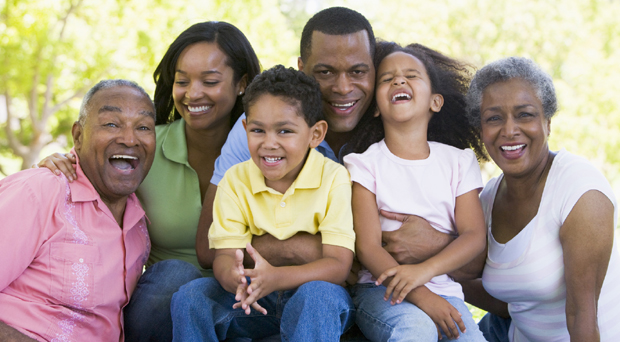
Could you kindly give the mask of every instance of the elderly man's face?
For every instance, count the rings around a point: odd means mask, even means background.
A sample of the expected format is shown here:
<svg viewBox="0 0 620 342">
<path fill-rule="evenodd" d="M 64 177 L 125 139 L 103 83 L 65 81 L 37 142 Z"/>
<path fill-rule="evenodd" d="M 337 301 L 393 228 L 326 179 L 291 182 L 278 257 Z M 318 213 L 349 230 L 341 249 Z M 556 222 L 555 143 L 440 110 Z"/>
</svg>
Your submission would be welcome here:
<svg viewBox="0 0 620 342">
<path fill-rule="evenodd" d="M 78 123 L 74 124 L 72 132 L 76 151 L 78 155 L 81 168 L 101 197 L 104 202 L 109 203 L 129 195 L 135 191 L 147 174 L 153 162 L 155 147 L 155 132 L 154 109 L 149 99 L 132 87 L 120 86 L 101 90 L 94 94 L 87 108 L 87 116 L 83 127 Z"/>
</svg>

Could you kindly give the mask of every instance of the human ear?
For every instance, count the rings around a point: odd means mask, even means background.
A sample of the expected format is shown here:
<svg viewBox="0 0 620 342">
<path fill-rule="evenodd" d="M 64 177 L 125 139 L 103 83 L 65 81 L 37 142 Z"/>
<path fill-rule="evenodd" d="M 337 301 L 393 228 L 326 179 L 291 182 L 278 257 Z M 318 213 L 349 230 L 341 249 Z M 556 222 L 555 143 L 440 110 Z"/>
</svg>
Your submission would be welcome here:
<svg viewBox="0 0 620 342">
<path fill-rule="evenodd" d="M 378 105 L 373 115 L 375 117 L 379 117 L 381 113 L 380 112 Z"/>
<path fill-rule="evenodd" d="M 242 123 L 245 131 L 246 130 L 247 132 L 247 120 L 246 122 L 247 115 L 246 118 L 242 119 Z"/>
<path fill-rule="evenodd" d="M 239 96 L 243 95 L 247 86 L 247 74 L 246 74 L 242 76 L 237 85 L 237 92 Z"/>
<path fill-rule="evenodd" d="M 72 134 L 75 150 L 78 154 L 80 152 L 82 144 L 83 136 L 83 128 L 77 120 L 73 125 L 72 128 Z"/>
<path fill-rule="evenodd" d="M 303 72 L 304 63 L 303 62 L 301 58 L 302 57 L 298 57 L 298 70 Z"/>
<path fill-rule="evenodd" d="M 325 120 L 321 120 L 316 123 L 310 128 L 311 132 L 311 140 L 309 146 L 311 148 L 316 148 L 324 139 L 327 131 L 328 125 L 326 121 Z"/>
<path fill-rule="evenodd" d="M 433 94 L 432 97 L 431 105 L 430 109 L 434 112 L 436 113 L 440 111 L 444 103 L 444 99 L 442 95 L 440 94 Z"/>
</svg>

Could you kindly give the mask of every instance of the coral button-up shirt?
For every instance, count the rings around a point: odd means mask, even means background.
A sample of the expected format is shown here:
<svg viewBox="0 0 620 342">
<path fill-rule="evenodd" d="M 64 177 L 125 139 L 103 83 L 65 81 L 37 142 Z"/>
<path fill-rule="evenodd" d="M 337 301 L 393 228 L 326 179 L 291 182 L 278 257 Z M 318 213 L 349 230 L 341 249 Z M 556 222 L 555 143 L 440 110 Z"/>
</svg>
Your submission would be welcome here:
<svg viewBox="0 0 620 342">
<path fill-rule="evenodd" d="M 112 214 L 77 164 L 78 179 L 69 184 L 64 176 L 56 176 L 47 169 L 32 169 L 19 172 L 0 181 L 0 320 L 24 334 L 40 341 L 124 341 L 122 308 L 126 305 L 142 271 L 150 250 L 150 242 L 147 232 L 144 212 L 135 194 L 129 195 L 123 219 L 123 228 L 119 227 Z"/>
</svg>

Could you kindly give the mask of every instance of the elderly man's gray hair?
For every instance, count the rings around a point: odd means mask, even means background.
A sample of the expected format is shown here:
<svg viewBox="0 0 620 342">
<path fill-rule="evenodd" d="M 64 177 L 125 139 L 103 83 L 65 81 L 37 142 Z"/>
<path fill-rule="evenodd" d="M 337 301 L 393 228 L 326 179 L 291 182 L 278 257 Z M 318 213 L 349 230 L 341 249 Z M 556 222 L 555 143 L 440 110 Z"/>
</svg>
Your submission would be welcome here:
<svg viewBox="0 0 620 342">
<path fill-rule="evenodd" d="M 84 126 L 87 115 L 87 109 L 93 96 L 99 91 L 105 89 L 124 86 L 133 88 L 137 90 L 145 96 L 154 107 L 154 105 L 150 97 L 143 88 L 136 83 L 132 81 L 121 79 L 113 79 L 109 80 L 103 80 L 99 82 L 89 90 L 83 98 L 79 113 L 78 119 L 78 123 L 82 126 Z"/>
<path fill-rule="evenodd" d="M 557 110 L 557 101 L 552 78 L 530 59 L 521 57 L 508 57 L 491 63 L 485 66 L 477 72 L 472 80 L 466 99 L 467 103 L 467 116 L 471 124 L 477 127 L 481 127 L 481 113 L 480 109 L 484 90 L 491 85 L 495 83 L 508 81 L 514 78 L 519 78 L 531 84 L 543 106 L 544 114 L 547 119 L 551 118 Z"/>
</svg>

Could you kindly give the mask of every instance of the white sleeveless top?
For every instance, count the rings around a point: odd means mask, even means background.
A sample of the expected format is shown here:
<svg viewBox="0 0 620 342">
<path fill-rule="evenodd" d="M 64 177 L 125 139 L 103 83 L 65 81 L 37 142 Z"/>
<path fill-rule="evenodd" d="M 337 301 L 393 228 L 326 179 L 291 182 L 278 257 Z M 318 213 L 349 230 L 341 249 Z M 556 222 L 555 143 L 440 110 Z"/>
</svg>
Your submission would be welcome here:
<svg viewBox="0 0 620 342">
<path fill-rule="evenodd" d="M 512 320 L 508 336 L 510 341 L 569 341 L 565 312 L 566 298 L 566 289 L 564 274 L 563 252 L 559 237 L 560 228 L 576 203 L 583 194 L 590 190 L 598 190 L 609 198 L 614 206 L 614 228 L 617 224 L 617 203 L 610 185 L 603 175 L 585 159 L 562 150 L 554 158 L 545 186 L 537 214 L 519 234 L 505 244 L 500 244 L 494 240 L 491 230 L 491 217 L 494 200 L 502 176 L 492 179 L 486 186 L 481 195 L 481 199 L 488 229 L 489 251 L 482 279 L 485 289 L 493 296 L 508 303 L 508 307 Z M 616 235 L 607 272 L 598 302 L 598 319 L 601 341 L 612 342 L 620 341 L 620 252 Z"/>
</svg>

